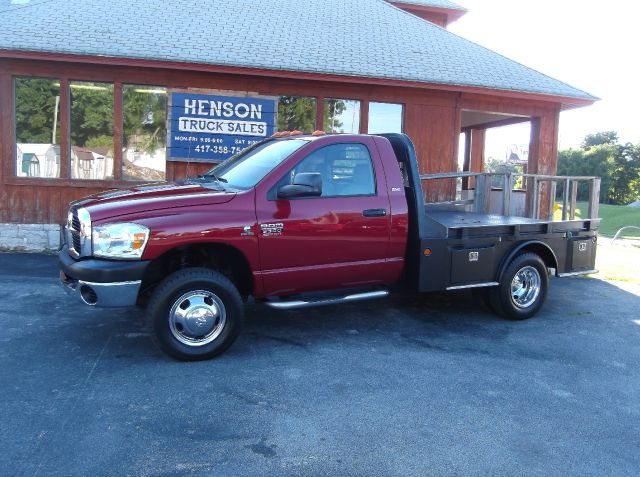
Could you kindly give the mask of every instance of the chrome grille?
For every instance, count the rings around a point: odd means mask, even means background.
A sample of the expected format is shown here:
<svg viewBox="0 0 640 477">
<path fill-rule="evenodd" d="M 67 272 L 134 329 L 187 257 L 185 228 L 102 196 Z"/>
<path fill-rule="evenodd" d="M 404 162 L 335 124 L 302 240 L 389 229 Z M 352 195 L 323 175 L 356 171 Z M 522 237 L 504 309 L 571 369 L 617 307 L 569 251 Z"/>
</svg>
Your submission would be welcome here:
<svg viewBox="0 0 640 477">
<path fill-rule="evenodd" d="M 81 248 L 81 242 L 79 233 L 77 232 L 72 231 L 72 245 L 74 250 L 78 253 L 80 252 Z"/>
<path fill-rule="evenodd" d="M 91 253 L 90 234 L 90 217 L 86 209 L 74 207 L 70 209 L 67 225 L 67 242 L 69 245 L 69 253 L 75 257 L 86 256 Z M 83 236 L 83 229 L 86 234 L 89 227 L 88 237 Z"/>
<path fill-rule="evenodd" d="M 80 230 L 80 221 L 77 214 L 77 210 L 73 210 L 72 221 L 72 229 L 78 231 Z"/>
<path fill-rule="evenodd" d="M 71 217 L 71 221 L 69 225 L 69 230 L 71 237 L 73 250 L 76 254 L 80 254 L 81 250 L 81 246 L 80 233 L 81 226 L 77 211 L 77 209 L 71 209 L 72 216 Z"/>
</svg>

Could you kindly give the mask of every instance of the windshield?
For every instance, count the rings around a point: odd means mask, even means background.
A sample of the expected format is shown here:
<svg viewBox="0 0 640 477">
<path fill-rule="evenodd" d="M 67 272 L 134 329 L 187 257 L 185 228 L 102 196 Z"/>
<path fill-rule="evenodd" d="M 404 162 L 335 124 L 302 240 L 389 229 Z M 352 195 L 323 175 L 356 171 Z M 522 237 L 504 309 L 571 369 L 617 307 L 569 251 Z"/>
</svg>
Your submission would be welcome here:
<svg viewBox="0 0 640 477">
<path fill-rule="evenodd" d="M 278 165 L 288 157 L 308 142 L 308 140 L 296 139 L 278 140 L 266 142 L 247 149 L 216 166 L 203 176 L 210 176 L 227 184 L 231 187 L 239 189 L 248 189 L 253 187 Z"/>
</svg>

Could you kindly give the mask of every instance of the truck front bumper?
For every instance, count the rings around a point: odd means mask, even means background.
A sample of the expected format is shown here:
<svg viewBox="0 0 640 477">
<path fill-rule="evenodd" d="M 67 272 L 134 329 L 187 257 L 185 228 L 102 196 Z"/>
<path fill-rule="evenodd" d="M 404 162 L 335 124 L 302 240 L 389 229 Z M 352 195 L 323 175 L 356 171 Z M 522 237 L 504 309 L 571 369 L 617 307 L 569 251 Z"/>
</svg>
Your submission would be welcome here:
<svg viewBox="0 0 640 477">
<path fill-rule="evenodd" d="M 132 306 L 136 304 L 144 273 L 150 261 L 116 261 L 95 259 L 75 260 L 69 254 L 66 246 L 59 251 L 60 280 L 66 291 L 87 305 L 101 307 L 121 307 Z"/>
</svg>

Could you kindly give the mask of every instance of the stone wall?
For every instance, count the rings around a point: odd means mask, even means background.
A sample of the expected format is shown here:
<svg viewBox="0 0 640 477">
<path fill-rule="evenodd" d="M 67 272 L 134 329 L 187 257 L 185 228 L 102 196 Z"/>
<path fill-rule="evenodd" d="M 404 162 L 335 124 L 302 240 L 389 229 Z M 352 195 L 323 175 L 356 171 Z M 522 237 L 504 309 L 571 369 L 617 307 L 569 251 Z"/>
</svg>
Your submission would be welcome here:
<svg viewBox="0 0 640 477">
<path fill-rule="evenodd" d="M 4 224 L 0 223 L 0 251 L 54 252 L 59 249 L 61 241 L 61 226 L 58 224 Z"/>
</svg>

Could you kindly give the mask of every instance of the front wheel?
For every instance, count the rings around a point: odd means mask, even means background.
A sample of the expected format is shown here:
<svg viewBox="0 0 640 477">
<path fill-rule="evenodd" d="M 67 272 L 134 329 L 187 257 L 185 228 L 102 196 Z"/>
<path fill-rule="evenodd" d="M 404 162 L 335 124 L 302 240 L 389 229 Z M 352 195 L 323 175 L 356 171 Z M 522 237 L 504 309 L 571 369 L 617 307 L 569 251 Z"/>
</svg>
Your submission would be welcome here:
<svg viewBox="0 0 640 477">
<path fill-rule="evenodd" d="M 147 318 L 152 328 L 152 336 L 155 342 L 163 351 L 180 360 L 200 360 L 212 358 L 226 350 L 233 342 L 240 332 L 244 311 L 241 298 L 236 288 L 230 280 L 218 272 L 202 268 L 191 268 L 178 271 L 170 275 L 157 287 L 152 296 L 147 311 Z"/>
<path fill-rule="evenodd" d="M 492 308 L 499 314 L 509 319 L 516 320 L 522 320 L 530 318 L 538 312 L 545 301 L 548 288 L 548 278 L 546 266 L 542 259 L 535 253 L 525 253 L 515 257 L 506 269 L 498 286 L 490 290 L 489 295 Z"/>
</svg>

